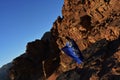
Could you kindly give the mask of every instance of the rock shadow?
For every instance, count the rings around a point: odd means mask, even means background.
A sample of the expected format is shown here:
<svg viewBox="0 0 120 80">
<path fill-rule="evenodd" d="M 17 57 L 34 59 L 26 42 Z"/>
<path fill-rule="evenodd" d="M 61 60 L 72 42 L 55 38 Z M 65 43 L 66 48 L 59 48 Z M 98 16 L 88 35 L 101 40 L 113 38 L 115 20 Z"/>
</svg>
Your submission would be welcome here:
<svg viewBox="0 0 120 80">
<path fill-rule="evenodd" d="M 97 74 L 100 78 L 103 77 L 103 76 L 111 71 L 113 67 L 114 67 L 119 63 L 116 63 L 116 58 L 113 57 L 113 54 L 119 50 L 118 48 L 120 47 L 120 37 L 117 39 L 112 41 L 108 41 L 105 39 L 101 39 L 103 40 L 97 41 L 97 42 L 93 44 L 88 48 L 83 51 L 83 54 L 85 58 L 83 68 L 85 67 L 90 68 L 88 67 L 93 67 L 96 71 L 95 67 L 98 67 L 100 70 L 98 74 Z"/>
<path fill-rule="evenodd" d="M 59 80 L 90 80 L 90 79 L 92 75 L 97 76 L 97 78 L 101 80 L 102 79 L 106 79 L 104 78 L 111 70 L 111 69 L 117 65 L 118 65 L 120 64 L 116 63 L 116 59 L 113 56 L 113 55 L 117 50 L 118 52 L 118 48 L 120 45 L 120 36 L 118 39 L 111 41 L 107 41 L 106 39 L 102 39 L 96 42 L 87 48 L 83 51 L 82 52 L 85 59 L 84 60 L 83 65 L 82 63 L 83 67 L 84 68 L 77 68 L 63 73 L 56 79 Z M 108 79 L 109 77 L 106 78 L 109 80 L 119 80 L 120 78 L 120 76 L 114 75 L 113 76 L 112 74 L 111 79 Z"/>
<path fill-rule="evenodd" d="M 90 31 L 92 29 L 91 22 L 91 17 L 89 15 L 85 15 L 81 17 L 80 18 L 81 22 L 79 23 L 88 31 Z"/>
</svg>

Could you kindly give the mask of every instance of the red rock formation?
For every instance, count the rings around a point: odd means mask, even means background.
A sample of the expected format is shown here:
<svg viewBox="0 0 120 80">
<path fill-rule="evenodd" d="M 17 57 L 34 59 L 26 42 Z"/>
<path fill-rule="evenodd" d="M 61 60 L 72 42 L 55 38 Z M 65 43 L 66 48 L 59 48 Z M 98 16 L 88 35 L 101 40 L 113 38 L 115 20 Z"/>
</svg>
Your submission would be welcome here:
<svg viewBox="0 0 120 80">
<path fill-rule="evenodd" d="M 13 65 L 10 70 L 10 76 L 11 80 L 39 80 L 44 79 L 48 77 L 58 68 L 60 60 L 59 55 L 59 51 L 60 51 L 57 45 L 52 37 L 50 32 L 47 32 L 43 37 L 41 40 L 38 40 L 31 42 L 28 43 L 27 46 L 26 52 L 22 55 L 13 60 Z M 47 36 L 48 35 L 50 36 Z"/>
<path fill-rule="evenodd" d="M 120 63 L 120 58 L 115 56 L 119 56 L 120 40 L 120 9 L 119 4 L 120 6 L 120 0 L 65 0 L 64 3 L 62 11 L 63 17 L 61 18 L 59 17 L 55 22 L 51 31 L 55 38 L 57 43 L 59 46 L 59 48 L 62 48 L 65 44 L 67 40 L 66 37 L 69 37 L 74 39 L 82 52 L 85 59 L 84 63 L 81 65 L 78 66 L 81 67 L 83 72 L 78 76 L 83 76 L 77 79 L 80 80 L 89 80 L 87 79 L 95 80 L 104 79 L 108 80 L 108 77 L 113 76 L 120 75 L 120 67 L 119 69 Z M 70 65 L 71 61 L 72 61 L 71 58 L 70 58 L 61 52 L 60 59 L 61 57 L 61 65 L 59 68 L 60 72 L 68 71 L 75 68 L 76 66 L 76 64 Z M 65 78 L 61 78 L 58 80 L 67 79 L 71 79 L 68 77 L 63 77 Z M 87 75 L 82 75 L 85 74 Z M 120 76 L 116 76 L 119 77 L 120 77 Z M 85 72 L 84 70 L 85 68 Z"/>
<path fill-rule="evenodd" d="M 58 17 L 56 21 L 54 23 L 52 28 L 50 32 L 45 34 L 41 40 L 38 40 L 28 43 L 27 47 L 26 52 L 22 55 L 13 60 L 13 65 L 10 70 L 10 76 L 11 80 L 41 80 L 47 78 L 49 79 L 47 80 L 55 79 L 56 76 L 61 75 L 56 79 L 59 80 L 70 80 L 68 79 L 77 80 L 119 80 L 120 78 L 120 9 L 119 4 L 120 6 L 120 0 L 65 0 L 64 3 L 62 10 L 62 18 Z M 83 64 L 79 65 L 75 63 L 71 64 L 72 60 L 72 59 L 59 50 L 64 46 L 67 41 L 66 37 L 69 37 L 75 40 L 83 54 L 84 58 L 85 58 Z M 78 66 L 78 68 L 75 67 Z"/>
</svg>

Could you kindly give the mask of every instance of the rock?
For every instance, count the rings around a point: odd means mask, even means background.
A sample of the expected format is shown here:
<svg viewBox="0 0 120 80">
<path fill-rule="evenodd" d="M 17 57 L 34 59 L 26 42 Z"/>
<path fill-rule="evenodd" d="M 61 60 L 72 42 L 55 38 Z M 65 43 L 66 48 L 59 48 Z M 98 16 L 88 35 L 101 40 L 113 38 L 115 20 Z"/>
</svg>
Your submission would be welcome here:
<svg viewBox="0 0 120 80">
<path fill-rule="evenodd" d="M 62 17 L 59 16 L 55 22 L 54 21 L 53 26 L 50 32 L 46 32 L 42 38 L 34 41 L 27 44 L 25 53 L 18 57 L 13 60 L 12 66 L 9 70 L 9 76 L 11 80 L 41 80 L 46 79 L 51 80 L 49 79 L 55 80 L 58 76 L 57 80 L 64 80 L 62 79 L 69 80 L 119 80 L 120 78 L 120 25 L 120 0 L 64 0 L 64 4 L 62 10 Z M 75 63 L 72 63 L 72 59 L 61 51 L 61 48 L 63 48 L 68 40 L 67 41 L 67 37 L 74 39 L 80 50 L 81 50 L 84 57 L 84 61 L 83 63 L 79 65 Z"/>
<path fill-rule="evenodd" d="M 9 63 L 0 68 L 0 79 L 3 80 L 10 80 L 9 75 L 9 70 L 12 66 L 13 64 L 11 63 L 13 62 Z"/>
<path fill-rule="evenodd" d="M 38 40 L 31 42 L 28 43 L 27 46 L 26 52 L 22 55 L 18 57 L 13 60 L 13 65 L 10 69 L 10 76 L 11 80 L 41 80 L 49 77 L 58 67 L 60 62 L 59 53 L 60 50 L 59 49 L 57 46 L 57 45 L 54 40 L 51 36 L 46 36 L 49 35 L 50 35 L 50 33 L 46 33 L 42 39 L 40 40 Z"/>
<path fill-rule="evenodd" d="M 74 69 L 77 65 L 82 70 L 84 71 L 84 68 L 86 71 L 79 74 L 75 73 L 77 77 L 78 75 L 83 77 L 76 79 L 73 76 L 72 80 L 97 80 L 112 80 L 108 77 L 112 76 L 116 76 L 118 78 L 112 78 L 116 80 L 119 79 L 120 71 L 119 73 L 120 69 L 119 67 L 120 65 L 119 57 L 120 39 L 120 14 L 120 7 L 117 5 L 120 5 L 120 0 L 74 0 L 65 0 L 64 3 L 62 10 L 63 17 L 61 21 L 59 23 L 57 19 L 55 22 L 55 24 L 51 30 L 52 33 L 54 38 L 55 38 L 59 48 L 61 48 L 66 45 L 65 44 L 67 41 L 66 37 L 69 37 L 75 40 L 79 47 L 79 48 L 82 52 L 85 59 L 83 64 L 79 65 L 78 65 L 75 63 L 74 62 L 71 66 L 72 59 L 66 55 L 61 52 L 60 58 L 61 60 L 61 65 L 59 68 L 59 72 L 62 73 L 60 77 L 57 79 L 61 80 L 64 79 L 68 80 L 72 78 L 67 75 L 75 76 L 74 75 L 74 72 L 69 71 L 72 70 L 74 71 Z M 85 75 L 81 75 L 83 74 L 87 74 Z M 89 74 L 86 73 L 91 73 Z M 64 73 L 65 71 L 65 75 Z"/>
</svg>

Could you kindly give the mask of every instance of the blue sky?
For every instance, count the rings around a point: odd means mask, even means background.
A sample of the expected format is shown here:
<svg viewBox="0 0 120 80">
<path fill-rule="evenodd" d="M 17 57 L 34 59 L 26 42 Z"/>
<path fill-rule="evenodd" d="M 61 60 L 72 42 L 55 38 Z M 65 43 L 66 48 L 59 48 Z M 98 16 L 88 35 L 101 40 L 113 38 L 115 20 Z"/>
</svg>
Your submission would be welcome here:
<svg viewBox="0 0 120 80">
<path fill-rule="evenodd" d="M 63 0 L 0 0 L 0 67 L 4 64 L 5 64 L 11 61 L 16 57 L 25 52 L 26 46 L 28 42 L 33 41 L 36 39 L 40 39 L 45 32 L 50 30 L 52 26 L 54 21 L 55 21 L 58 16 L 61 16 L 61 11 L 63 3 Z"/>
</svg>

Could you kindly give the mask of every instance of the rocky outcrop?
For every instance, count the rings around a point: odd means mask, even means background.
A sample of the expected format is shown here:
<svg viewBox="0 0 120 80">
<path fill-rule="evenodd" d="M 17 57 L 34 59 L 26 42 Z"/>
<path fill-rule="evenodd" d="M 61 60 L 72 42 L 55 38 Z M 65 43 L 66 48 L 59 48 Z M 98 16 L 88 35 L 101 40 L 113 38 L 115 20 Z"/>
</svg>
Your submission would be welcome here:
<svg viewBox="0 0 120 80">
<path fill-rule="evenodd" d="M 45 33 L 41 40 L 36 40 L 27 44 L 25 53 L 22 55 L 18 57 L 13 60 L 12 65 L 9 71 L 9 76 L 11 80 L 41 80 L 45 79 L 52 80 L 58 79 L 56 80 L 119 80 L 120 78 L 120 9 L 119 4 L 120 6 L 120 0 L 64 0 L 64 4 L 62 10 L 62 17 L 59 16 L 55 22 L 54 21 L 53 26 L 50 32 Z M 72 60 L 72 59 L 61 51 L 61 48 L 64 47 L 67 41 L 67 37 L 74 39 L 80 50 L 81 50 L 84 57 L 84 61 L 83 63 L 79 65 L 75 63 L 71 64 Z"/>
<path fill-rule="evenodd" d="M 83 65 L 82 63 L 82 68 L 79 68 L 79 67 L 75 69 L 73 69 L 62 74 L 56 79 L 59 80 L 71 80 L 69 79 L 74 80 L 119 80 L 120 78 L 120 61 L 119 63 L 120 58 L 118 58 L 119 51 L 120 45 L 120 38 L 117 39 L 112 41 L 107 41 L 106 39 L 102 39 L 102 40 L 96 42 L 83 51 L 83 53 L 86 59 L 85 58 Z M 115 57 L 116 56 L 118 57 Z M 73 77 L 74 76 L 76 77 Z"/>
<path fill-rule="evenodd" d="M 119 4 L 120 6 L 120 0 L 65 0 L 64 3 L 62 11 L 63 16 L 62 18 L 58 17 L 58 18 L 54 23 L 53 27 L 51 30 L 52 33 L 56 41 L 59 46 L 59 48 L 62 48 L 65 44 L 67 41 L 66 37 L 69 37 L 75 40 L 79 47 L 79 48 L 82 52 L 85 59 L 82 65 L 75 65 L 77 64 L 75 63 L 71 65 L 72 59 L 70 58 L 62 52 L 61 53 L 60 57 L 61 59 L 61 66 L 59 67 L 60 73 L 64 72 L 58 79 L 59 80 L 70 80 L 68 79 L 77 80 L 116 80 L 119 78 L 120 80 L 120 67 L 119 69 L 120 63 L 119 52 L 120 52 L 119 48 L 120 48 L 120 9 Z M 74 68 L 77 66 L 80 68 L 80 74 L 77 74 L 74 70 Z M 80 76 L 76 79 L 74 76 L 74 73 L 78 75 Z M 73 77 L 68 77 L 71 75 Z M 71 71 L 68 70 L 73 70 L 73 72 Z M 66 71 L 67 71 L 69 72 L 65 72 Z M 112 78 L 109 77 L 111 76 Z M 113 78 L 116 77 L 115 79 Z"/>
<path fill-rule="evenodd" d="M 52 37 L 51 33 L 49 32 L 47 32 L 47 34 L 46 32 L 41 40 L 36 40 L 32 42 L 30 42 L 27 44 L 27 48 L 25 53 L 22 55 L 13 60 L 13 65 L 10 70 L 10 76 L 11 80 L 40 80 L 48 78 L 54 71 L 58 68 L 60 60 L 59 55 L 60 50 L 59 49 L 57 45 Z"/>
<path fill-rule="evenodd" d="M 0 68 L 0 79 L 3 80 L 10 80 L 9 75 L 9 70 L 12 66 L 12 63 L 9 63 Z"/>
</svg>

